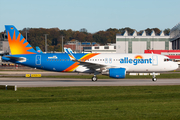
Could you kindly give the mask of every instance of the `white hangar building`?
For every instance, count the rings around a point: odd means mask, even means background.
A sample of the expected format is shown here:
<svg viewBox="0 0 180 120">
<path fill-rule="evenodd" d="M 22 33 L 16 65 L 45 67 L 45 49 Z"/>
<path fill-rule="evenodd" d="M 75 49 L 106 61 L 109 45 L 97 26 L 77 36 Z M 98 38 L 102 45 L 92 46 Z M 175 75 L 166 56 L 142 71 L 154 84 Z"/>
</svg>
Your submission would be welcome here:
<svg viewBox="0 0 180 120">
<path fill-rule="evenodd" d="M 175 50 L 180 50 L 180 21 L 177 25 L 172 28 L 170 32 L 170 36 L 172 44 L 172 49 Z"/>
<path fill-rule="evenodd" d="M 137 33 L 135 30 L 134 33 L 132 35 L 128 35 L 128 33 L 126 30 L 125 33 L 123 35 L 119 34 L 116 34 L 116 53 L 144 53 L 144 50 L 172 50 L 172 43 L 170 41 L 170 36 L 166 36 L 162 30 L 160 34 L 161 35 L 156 35 L 154 31 L 154 29 L 151 34 L 152 35 L 146 35 L 146 33 L 144 30 L 143 33 L 141 35 L 137 35 Z"/>
</svg>

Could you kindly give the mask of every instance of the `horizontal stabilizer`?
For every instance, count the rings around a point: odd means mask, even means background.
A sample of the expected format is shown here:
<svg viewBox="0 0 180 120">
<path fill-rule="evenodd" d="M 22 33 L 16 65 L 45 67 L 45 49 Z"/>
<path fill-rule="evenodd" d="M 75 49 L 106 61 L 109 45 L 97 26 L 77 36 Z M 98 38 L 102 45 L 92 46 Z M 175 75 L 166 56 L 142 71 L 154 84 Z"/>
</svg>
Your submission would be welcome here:
<svg viewBox="0 0 180 120">
<path fill-rule="evenodd" d="M 18 57 L 8 56 L 3 56 L 3 59 L 9 58 L 9 60 L 20 61 L 18 62 L 26 61 L 26 58 L 22 57 Z"/>
</svg>

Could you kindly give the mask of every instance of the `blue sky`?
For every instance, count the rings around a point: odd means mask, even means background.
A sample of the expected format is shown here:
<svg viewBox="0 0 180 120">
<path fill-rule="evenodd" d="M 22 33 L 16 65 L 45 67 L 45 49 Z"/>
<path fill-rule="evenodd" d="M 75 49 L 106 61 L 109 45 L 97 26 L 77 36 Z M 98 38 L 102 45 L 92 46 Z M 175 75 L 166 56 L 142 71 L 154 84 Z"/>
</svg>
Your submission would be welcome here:
<svg viewBox="0 0 180 120">
<path fill-rule="evenodd" d="M 57 27 L 60 29 L 66 29 L 79 30 L 82 28 L 87 28 L 88 32 L 93 33 L 97 32 L 101 30 L 106 30 L 109 28 L 114 28 L 121 29 L 119 28 L 129 27 L 137 30 L 138 31 L 143 30 L 147 28 L 154 28 L 156 27 L 162 30 L 173 27 L 180 22 L 180 18 L 179 11 L 180 0 L 0 0 L 0 32 L 4 31 L 4 25 L 15 25 L 17 29 L 21 30 L 26 27 L 35 28 L 43 27 L 44 28 L 52 28 Z"/>
</svg>

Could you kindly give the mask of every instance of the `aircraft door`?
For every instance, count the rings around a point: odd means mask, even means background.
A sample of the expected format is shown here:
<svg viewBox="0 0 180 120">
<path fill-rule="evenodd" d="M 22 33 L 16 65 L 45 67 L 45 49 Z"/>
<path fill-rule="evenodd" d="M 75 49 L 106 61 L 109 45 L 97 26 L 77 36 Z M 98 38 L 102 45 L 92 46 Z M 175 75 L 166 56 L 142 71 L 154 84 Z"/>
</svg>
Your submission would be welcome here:
<svg viewBox="0 0 180 120">
<path fill-rule="evenodd" d="M 112 58 L 109 58 L 109 62 L 111 65 L 112 62 Z"/>
<path fill-rule="evenodd" d="M 36 62 L 35 60 L 36 65 L 41 65 L 41 55 L 36 55 Z"/>
<path fill-rule="evenodd" d="M 108 62 L 108 58 L 105 58 L 105 62 L 107 65 Z"/>
<path fill-rule="evenodd" d="M 157 55 L 153 55 L 152 58 L 152 65 L 154 66 L 158 65 L 158 56 Z"/>
</svg>

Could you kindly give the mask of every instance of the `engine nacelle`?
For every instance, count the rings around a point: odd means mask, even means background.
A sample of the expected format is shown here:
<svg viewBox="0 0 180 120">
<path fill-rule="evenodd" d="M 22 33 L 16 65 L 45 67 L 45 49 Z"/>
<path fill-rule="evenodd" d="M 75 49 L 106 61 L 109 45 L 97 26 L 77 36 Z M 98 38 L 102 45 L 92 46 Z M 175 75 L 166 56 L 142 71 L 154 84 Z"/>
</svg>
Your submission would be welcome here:
<svg viewBox="0 0 180 120">
<path fill-rule="evenodd" d="M 126 69 L 124 68 L 110 68 L 109 71 L 109 77 L 121 79 L 119 78 L 125 78 L 126 73 Z"/>
</svg>

